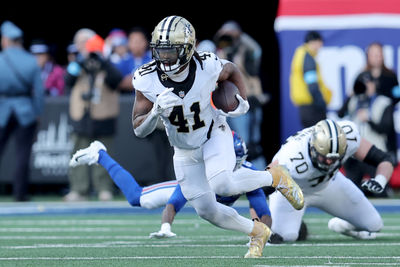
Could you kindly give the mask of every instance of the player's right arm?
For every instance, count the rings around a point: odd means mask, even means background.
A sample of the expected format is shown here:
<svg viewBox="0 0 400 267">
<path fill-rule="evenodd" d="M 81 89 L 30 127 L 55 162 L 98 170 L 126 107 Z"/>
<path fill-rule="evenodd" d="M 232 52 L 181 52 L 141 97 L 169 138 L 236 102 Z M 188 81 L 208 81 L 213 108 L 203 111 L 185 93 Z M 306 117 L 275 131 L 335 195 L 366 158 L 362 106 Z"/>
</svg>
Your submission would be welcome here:
<svg viewBox="0 0 400 267">
<path fill-rule="evenodd" d="M 153 103 L 146 98 L 140 91 L 136 90 L 135 97 L 135 102 L 133 107 L 132 116 L 132 123 L 134 131 L 136 136 L 141 137 L 145 137 L 152 132 L 153 132 L 156 127 L 158 119 L 157 115 L 151 112 L 153 108 Z"/>
<path fill-rule="evenodd" d="M 133 109 L 132 120 L 134 131 L 137 136 L 142 138 L 145 137 L 154 131 L 157 125 L 158 120 L 161 114 L 167 111 L 171 112 L 171 108 L 175 106 L 179 100 L 179 97 L 175 96 L 174 94 L 170 94 L 174 88 L 165 88 L 161 93 L 155 96 L 154 104 L 142 93 L 136 90 L 135 103 Z"/>
</svg>

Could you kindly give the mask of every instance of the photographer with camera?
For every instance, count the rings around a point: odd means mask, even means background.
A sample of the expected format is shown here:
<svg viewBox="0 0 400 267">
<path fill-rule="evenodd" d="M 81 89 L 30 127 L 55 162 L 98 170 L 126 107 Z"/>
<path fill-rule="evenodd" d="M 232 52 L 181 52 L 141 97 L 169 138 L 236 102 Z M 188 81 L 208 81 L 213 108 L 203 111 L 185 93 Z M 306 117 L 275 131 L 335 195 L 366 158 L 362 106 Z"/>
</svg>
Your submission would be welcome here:
<svg viewBox="0 0 400 267">
<path fill-rule="evenodd" d="M 367 52 L 367 67 L 356 78 L 353 89 L 353 94 L 348 98 L 338 114 L 341 118 L 346 116 L 358 126 L 361 136 L 382 150 L 389 153 L 392 157 L 392 160 L 395 166 L 397 162 L 396 156 L 397 148 L 393 117 L 394 104 L 391 98 L 381 93 L 387 89 L 381 86 L 389 83 L 378 82 L 383 78 L 374 77 L 374 66 L 384 67 L 384 73 L 391 74 L 392 72 L 384 66 L 382 50 L 380 45 L 371 44 Z M 356 185 L 360 186 L 364 176 L 375 177 L 375 168 L 369 166 L 364 163 L 358 162 L 354 159 L 349 159 L 344 166 L 349 178 L 351 178 Z M 391 87 L 396 86 L 393 81 Z M 384 192 L 381 196 L 386 196 Z M 388 77 L 392 75 L 386 75 Z"/>
<path fill-rule="evenodd" d="M 119 93 L 117 90 L 119 84 L 123 78 L 119 71 L 109 61 L 104 59 L 103 52 L 104 40 L 92 30 L 88 29 L 81 29 L 74 35 L 74 42 L 79 52 L 77 60 L 70 63 L 67 68 L 67 72 L 65 78 L 66 88 L 70 90 L 70 105 L 69 112 L 73 127 L 74 151 L 86 147 L 95 139 L 107 144 L 107 147 L 113 146 L 113 139 L 116 129 L 116 122 L 119 112 Z M 113 185 L 104 169 L 98 166 L 91 166 L 89 171 L 89 166 L 81 166 L 78 168 L 71 169 L 69 174 L 70 188 L 70 192 L 63 198 L 67 201 L 79 201 L 87 199 L 90 188 L 90 175 L 91 173 L 94 189 L 98 193 L 99 200 L 105 201 L 113 199 Z"/>
</svg>

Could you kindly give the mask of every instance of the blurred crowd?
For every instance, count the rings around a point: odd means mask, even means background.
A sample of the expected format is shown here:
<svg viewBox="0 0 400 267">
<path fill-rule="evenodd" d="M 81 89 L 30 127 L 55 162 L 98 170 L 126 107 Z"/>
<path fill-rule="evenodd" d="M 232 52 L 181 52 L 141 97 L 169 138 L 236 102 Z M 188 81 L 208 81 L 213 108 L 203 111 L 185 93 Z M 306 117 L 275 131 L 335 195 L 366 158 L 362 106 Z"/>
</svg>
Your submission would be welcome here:
<svg viewBox="0 0 400 267">
<path fill-rule="evenodd" d="M 133 94 L 132 77 L 136 69 L 152 60 L 152 55 L 149 45 L 150 36 L 143 27 L 134 27 L 127 31 L 120 28 L 114 28 L 103 38 L 95 30 L 86 28 L 79 29 L 71 39 L 71 43 L 66 46 L 67 64 L 63 66 L 57 62 L 54 55 L 57 48 L 43 39 L 33 39 L 30 44 L 24 44 L 24 31 L 12 22 L 6 21 L 1 25 L 2 49 L 0 56 L 0 68 L 7 68 L 7 71 L 2 73 L 0 91 L 1 99 L 0 114 L 0 157 L 10 136 L 20 136 L 15 152 L 18 158 L 13 183 L 13 195 L 15 200 L 20 201 L 28 200 L 29 169 L 29 159 L 34 136 L 45 104 L 44 97 L 69 96 L 69 118 L 73 127 L 72 138 L 74 145 L 73 151 L 86 147 L 94 140 L 100 140 L 113 154 L 113 146 L 119 112 L 119 95 L 124 94 Z M 208 40 L 202 40 L 197 43 L 197 50 L 216 53 L 220 58 L 227 59 L 237 64 L 244 74 L 249 91 L 248 96 L 251 108 L 246 116 L 228 121 L 232 129 L 242 136 L 249 148 L 249 158 L 261 169 L 266 165 L 261 144 L 262 107 L 269 101 L 269 94 L 262 88 L 260 76 L 262 49 L 256 41 L 242 30 L 236 21 L 228 21 Z M 105 170 L 98 166 L 80 166 L 69 171 L 69 193 L 63 197 L 65 201 L 87 200 L 91 192 L 96 192 L 99 200 L 107 201 L 113 199 L 114 185 Z M 34 103 L 27 112 L 26 102 Z M 3 67 L 1 58 L 8 59 Z M 160 133 L 165 135 L 162 128 Z M 164 162 L 161 158 L 158 162 Z"/>
</svg>

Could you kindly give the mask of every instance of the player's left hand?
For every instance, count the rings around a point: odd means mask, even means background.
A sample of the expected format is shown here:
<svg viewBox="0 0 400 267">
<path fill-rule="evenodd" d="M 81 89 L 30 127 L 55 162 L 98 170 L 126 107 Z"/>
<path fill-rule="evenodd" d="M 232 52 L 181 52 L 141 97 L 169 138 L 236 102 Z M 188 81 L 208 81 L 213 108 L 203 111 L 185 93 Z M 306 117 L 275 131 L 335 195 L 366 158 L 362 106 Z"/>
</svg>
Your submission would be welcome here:
<svg viewBox="0 0 400 267">
<path fill-rule="evenodd" d="M 383 192 L 384 188 L 378 181 L 373 178 L 372 178 L 367 181 L 366 181 L 362 184 L 362 188 L 366 189 L 371 192 L 374 193 L 378 194 Z"/>
<path fill-rule="evenodd" d="M 155 238 L 159 239 L 164 238 L 169 238 L 176 237 L 176 234 L 170 231 L 165 231 L 161 230 L 157 232 L 150 233 L 149 238 Z"/>
<path fill-rule="evenodd" d="M 244 99 L 238 94 L 236 94 L 236 98 L 238 99 L 239 103 L 236 109 L 233 111 L 228 112 L 227 115 L 230 117 L 237 117 L 244 114 L 248 111 L 250 106 L 248 101 Z"/>
</svg>

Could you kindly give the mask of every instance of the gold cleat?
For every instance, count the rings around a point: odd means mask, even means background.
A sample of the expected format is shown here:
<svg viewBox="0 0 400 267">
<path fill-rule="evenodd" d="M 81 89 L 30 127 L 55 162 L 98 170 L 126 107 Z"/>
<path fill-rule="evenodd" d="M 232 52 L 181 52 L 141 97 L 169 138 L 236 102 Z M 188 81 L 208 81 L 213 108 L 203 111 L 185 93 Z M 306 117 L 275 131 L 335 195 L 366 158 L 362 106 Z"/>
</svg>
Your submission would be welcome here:
<svg viewBox="0 0 400 267">
<path fill-rule="evenodd" d="M 284 166 L 280 165 L 274 165 L 266 169 L 272 174 L 273 180 L 272 186 L 282 194 L 290 203 L 296 210 L 301 210 L 304 206 L 304 199 L 302 191 L 298 184 L 293 180 L 288 171 Z"/>
<path fill-rule="evenodd" d="M 249 249 L 247 253 L 245 254 L 244 258 L 258 258 L 262 256 L 263 249 L 266 243 L 270 237 L 272 232 L 268 226 L 267 226 L 263 223 L 256 221 L 254 221 L 254 226 L 252 232 L 248 235 L 251 237 Z"/>
</svg>

